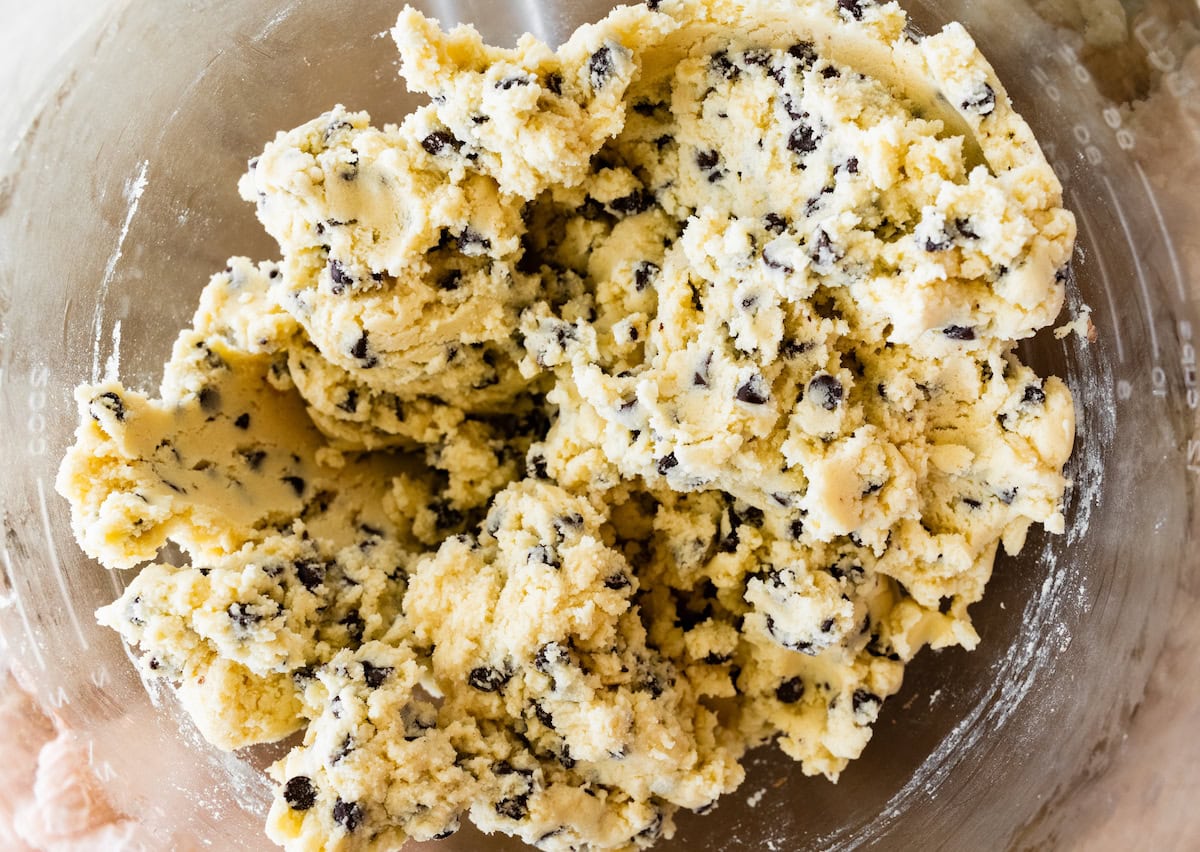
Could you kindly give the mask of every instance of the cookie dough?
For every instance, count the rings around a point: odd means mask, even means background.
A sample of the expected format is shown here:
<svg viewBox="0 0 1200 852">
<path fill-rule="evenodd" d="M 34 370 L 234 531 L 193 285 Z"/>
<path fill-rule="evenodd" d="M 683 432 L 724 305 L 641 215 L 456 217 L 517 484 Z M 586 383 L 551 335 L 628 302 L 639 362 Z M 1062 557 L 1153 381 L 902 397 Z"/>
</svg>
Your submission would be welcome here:
<svg viewBox="0 0 1200 852">
<path fill-rule="evenodd" d="M 1075 232 L 1057 180 L 992 70 L 959 25 L 926 38 L 909 29 L 899 7 L 865 0 L 665 0 L 616 10 L 554 51 L 527 35 L 511 50 L 487 46 L 470 26 L 448 31 L 407 7 L 393 31 L 407 85 L 432 99 L 397 126 L 373 127 L 367 115 L 338 107 L 267 144 L 239 185 L 280 247 L 280 261 L 234 260 L 208 284 L 191 328 L 181 333 L 156 398 L 113 382 L 79 388 L 80 429 L 58 477 L 83 550 L 112 569 L 146 566 L 99 618 L 141 649 L 145 672 L 170 679 L 205 737 L 230 750 L 303 732 L 303 741 L 270 770 L 278 788 L 266 831 L 292 850 L 385 848 L 451 834 L 466 820 L 548 850 L 644 848 L 673 833 L 678 809 L 709 810 L 740 783 L 745 750 L 773 740 L 807 772 L 834 778 L 864 749 L 880 709 L 921 647 L 976 646 L 968 608 L 981 598 L 998 548 L 1018 553 L 1032 523 L 1059 533 L 1075 409 L 1064 382 L 1024 367 L 1014 348 L 1058 316 Z"/>
</svg>

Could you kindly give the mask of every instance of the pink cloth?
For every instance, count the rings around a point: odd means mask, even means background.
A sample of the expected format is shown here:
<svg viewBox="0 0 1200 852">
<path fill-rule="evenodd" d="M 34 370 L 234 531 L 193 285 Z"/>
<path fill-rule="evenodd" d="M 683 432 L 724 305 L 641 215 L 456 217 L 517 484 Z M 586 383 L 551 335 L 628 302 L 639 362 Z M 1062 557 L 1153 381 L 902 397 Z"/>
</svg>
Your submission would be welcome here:
<svg viewBox="0 0 1200 852">
<path fill-rule="evenodd" d="M 121 852 L 154 848 L 150 838 L 138 823 L 119 814 L 110 807 L 99 783 L 89 767 L 86 749 L 76 736 L 47 716 L 9 673 L 0 670 L 0 849 L 13 852 L 83 852 L 88 849 Z"/>
</svg>

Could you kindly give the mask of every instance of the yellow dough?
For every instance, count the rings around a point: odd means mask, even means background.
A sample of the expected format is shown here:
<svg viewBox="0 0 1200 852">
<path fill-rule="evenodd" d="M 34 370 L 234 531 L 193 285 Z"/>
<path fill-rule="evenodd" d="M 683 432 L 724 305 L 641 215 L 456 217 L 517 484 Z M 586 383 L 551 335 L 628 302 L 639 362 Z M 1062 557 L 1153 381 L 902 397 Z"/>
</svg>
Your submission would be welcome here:
<svg viewBox="0 0 1200 852">
<path fill-rule="evenodd" d="M 673 833 L 677 809 L 708 810 L 741 782 L 743 753 L 772 739 L 808 773 L 835 778 L 863 750 L 884 700 L 899 689 L 905 663 L 924 646 L 977 645 L 967 608 L 981 599 L 998 547 L 1018 553 L 1033 522 L 1062 533 L 1063 467 L 1073 447 L 1075 407 L 1064 383 L 1023 366 L 1014 348 L 1057 318 L 1075 231 L 1057 180 L 988 64 L 958 24 L 930 37 L 913 35 L 899 6 L 865 0 L 666 0 L 617 10 L 554 51 L 527 35 L 511 51 L 487 46 L 470 26 L 448 31 L 406 7 L 393 30 L 407 84 L 433 101 L 392 127 L 340 106 L 267 144 L 239 185 L 282 251 L 278 263 L 235 258 L 207 286 L 191 328 L 181 332 L 156 398 L 112 382 L 79 388 L 80 429 L 57 479 L 83 550 L 110 568 L 146 567 L 98 618 L 141 649 L 144 671 L 172 680 L 204 735 L 225 749 L 305 735 L 271 771 L 279 787 L 266 830 L 292 850 L 383 849 L 453 833 L 465 819 L 547 850 L 644 848 Z"/>
</svg>

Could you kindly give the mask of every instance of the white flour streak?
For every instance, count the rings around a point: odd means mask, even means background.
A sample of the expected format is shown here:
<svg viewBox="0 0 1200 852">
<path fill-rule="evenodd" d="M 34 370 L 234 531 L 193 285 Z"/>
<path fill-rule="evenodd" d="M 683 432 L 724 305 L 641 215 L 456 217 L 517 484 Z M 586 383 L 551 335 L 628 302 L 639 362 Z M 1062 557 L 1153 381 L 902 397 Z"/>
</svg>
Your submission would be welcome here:
<svg viewBox="0 0 1200 852">
<path fill-rule="evenodd" d="M 93 357 L 91 380 L 94 384 L 100 380 L 101 343 L 108 293 L 117 265 L 123 253 L 123 247 L 147 183 L 148 160 L 143 160 L 135 177 L 126 182 L 123 195 L 128 205 L 125 218 L 118 236 L 116 247 L 109 258 L 99 287 L 92 331 Z"/>
</svg>

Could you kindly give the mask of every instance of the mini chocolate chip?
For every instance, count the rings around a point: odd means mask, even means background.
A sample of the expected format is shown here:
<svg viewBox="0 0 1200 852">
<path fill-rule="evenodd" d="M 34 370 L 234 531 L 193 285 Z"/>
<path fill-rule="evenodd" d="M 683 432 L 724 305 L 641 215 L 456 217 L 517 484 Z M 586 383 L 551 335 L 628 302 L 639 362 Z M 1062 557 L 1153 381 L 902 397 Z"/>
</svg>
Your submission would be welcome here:
<svg viewBox="0 0 1200 852">
<path fill-rule="evenodd" d="M 805 685 L 802 677 L 794 677 L 780 683 L 775 690 L 776 699 L 782 703 L 789 704 L 794 704 L 801 700 L 805 692 Z"/>
<path fill-rule="evenodd" d="M 974 231 L 973 226 L 970 220 L 966 218 L 956 218 L 954 221 L 955 228 L 961 236 L 971 239 L 979 239 L 979 235 Z"/>
<path fill-rule="evenodd" d="M 839 77 L 840 73 L 836 67 L 831 64 L 826 64 L 821 70 L 821 76 L 825 79 L 831 79 Z"/>
<path fill-rule="evenodd" d="M 720 154 L 715 150 L 699 150 L 696 154 L 696 162 L 699 168 L 703 171 L 709 171 L 716 168 L 720 161 Z"/>
<path fill-rule="evenodd" d="M 859 160 L 855 157 L 850 157 L 844 165 L 845 171 L 851 174 L 857 174 L 859 171 Z"/>
<path fill-rule="evenodd" d="M 865 707 L 872 704 L 878 706 L 882 704 L 882 699 L 873 693 L 863 689 L 858 689 L 853 693 L 852 700 L 852 704 L 854 712 L 858 712 Z"/>
<path fill-rule="evenodd" d="M 562 564 L 561 559 L 556 552 L 546 545 L 538 545 L 528 550 L 527 560 L 532 563 L 540 563 L 552 568 L 557 569 L 561 568 Z"/>
<path fill-rule="evenodd" d="M 847 13 L 856 20 L 862 20 L 864 0 L 838 0 L 839 9 Z"/>
<path fill-rule="evenodd" d="M 283 476 L 281 481 L 291 486 L 297 497 L 303 496 L 305 490 L 306 484 L 305 480 L 301 477 L 297 476 Z"/>
<path fill-rule="evenodd" d="M 976 509 L 980 508 L 982 504 L 979 500 L 967 497 L 963 497 L 962 502 L 971 509 Z"/>
<path fill-rule="evenodd" d="M 1018 488 L 1014 487 L 1013 488 L 1000 491 L 997 495 L 1001 502 L 1007 505 L 1011 505 L 1016 498 L 1018 492 Z"/>
<path fill-rule="evenodd" d="M 358 391 L 351 387 L 347 392 L 344 400 L 338 404 L 338 408 L 349 413 L 353 413 L 357 411 L 358 403 Z"/>
<path fill-rule="evenodd" d="M 344 292 L 345 287 L 353 285 L 356 281 L 345 269 L 343 265 L 337 260 L 331 260 L 328 267 L 331 279 L 333 283 L 333 291 L 336 295 Z"/>
<path fill-rule="evenodd" d="M 787 53 L 794 58 L 800 61 L 803 66 L 810 66 L 816 59 L 815 45 L 811 42 L 799 42 L 788 48 Z"/>
<path fill-rule="evenodd" d="M 364 661 L 362 664 L 364 679 L 368 686 L 372 688 L 378 688 L 393 672 L 393 667 L 377 667 L 368 662 Z"/>
<path fill-rule="evenodd" d="M 975 331 L 973 327 L 950 325 L 943 329 L 944 336 L 950 339 L 960 341 L 972 341 L 976 339 Z"/>
<path fill-rule="evenodd" d="M 736 399 L 747 404 L 760 405 L 765 404 L 768 399 L 768 392 L 765 388 L 762 378 L 757 375 L 753 375 L 743 384 L 736 390 Z"/>
<path fill-rule="evenodd" d="M 752 48 L 743 52 L 742 57 L 742 61 L 749 66 L 757 66 L 766 67 L 770 62 L 771 56 L 771 52 L 765 49 L 759 48 Z"/>
<path fill-rule="evenodd" d="M 369 344 L 368 338 L 369 334 L 367 330 L 363 329 L 360 337 L 351 348 L 350 353 L 352 356 L 362 362 L 361 367 L 364 369 L 369 369 L 374 367 L 378 364 L 378 360 L 372 353 Z"/>
<path fill-rule="evenodd" d="M 844 391 L 842 384 L 834 377 L 826 373 L 822 373 L 813 378 L 808 385 L 808 395 L 815 403 L 828 411 L 834 411 L 843 399 Z"/>
<path fill-rule="evenodd" d="M 644 189 L 637 189 L 626 196 L 615 199 L 608 204 L 609 208 L 623 215 L 630 215 L 644 212 L 649 209 L 655 202 L 653 194 Z"/>
<path fill-rule="evenodd" d="M 613 71 L 613 63 L 611 49 L 606 46 L 601 46 L 591 57 L 589 61 L 589 69 L 590 81 L 593 89 L 599 89 L 607 82 Z"/>
<path fill-rule="evenodd" d="M 712 359 L 713 357 L 712 353 L 708 353 L 695 372 L 693 378 L 693 385 L 699 387 L 707 387 L 709 384 L 709 377 Z"/>
<path fill-rule="evenodd" d="M 765 228 L 769 233 L 782 234 L 787 228 L 787 221 L 784 217 L 772 212 L 767 214 L 764 218 Z"/>
<path fill-rule="evenodd" d="M 949 613 L 953 606 L 953 597 L 947 597 L 940 600 L 938 609 L 939 613 L 945 615 Z"/>
<path fill-rule="evenodd" d="M 736 80 L 740 75 L 740 70 L 729 58 L 727 51 L 723 50 L 713 54 L 710 58 L 710 68 L 713 72 L 722 77 L 729 80 Z"/>
<path fill-rule="evenodd" d="M 841 255 L 836 250 L 827 232 L 822 229 L 818 231 L 816 241 L 811 256 L 815 264 L 819 266 L 831 266 L 841 259 Z"/>
<path fill-rule="evenodd" d="M 604 582 L 605 587 L 611 590 L 617 591 L 631 587 L 631 580 L 623 573 L 615 573 L 606 578 Z"/>
<path fill-rule="evenodd" d="M 995 90 L 986 82 L 982 82 L 961 104 L 961 108 L 966 111 L 975 113 L 981 116 L 987 116 L 994 111 L 996 104 Z"/>
<path fill-rule="evenodd" d="M 1046 394 L 1039 386 L 1030 384 L 1024 390 L 1022 400 L 1022 404 L 1043 404 L 1046 400 Z"/>
<path fill-rule="evenodd" d="M 764 262 L 767 267 L 772 269 L 779 270 L 785 275 L 789 275 L 795 272 L 793 267 L 775 258 L 771 252 L 771 246 L 769 245 L 763 249 L 762 257 Z"/>
<path fill-rule="evenodd" d="M 495 88 L 506 91 L 518 86 L 527 86 L 531 84 L 531 80 L 527 77 L 521 76 L 513 76 L 502 79 L 495 84 Z"/>
<path fill-rule="evenodd" d="M 788 338 L 783 340 L 780 346 L 780 354 L 789 359 L 792 359 L 814 348 L 814 343 L 806 341 L 798 341 Z"/>
<path fill-rule="evenodd" d="M 648 261 L 642 261 L 637 264 L 634 269 L 634 278 L 636 290 L 640 292 L 645 290 L 657 277 L 661 271 L 660 266 Z"/>
<path fill-rule="evenodd" d="M 546 77 L 545 88 L 553 94 L 560 97 L 562 93 L 562 88 L 564 81 L 563 75 L 557 72 L 553 72 Z"/>
<path fill-rule="evenodd" d="M 305 776 L 296 776 L 291 778 L 286 782 L 283 793 L 284 799 L 290 808 L 297 811 L 305 811 L 311 809 L 316 801 L 317 794 L 310 778 Z"/>
<path fill-rule="evenodd" d="M 812 127 L 807 124 L 800 124 L 791 132 L 787 144 L 788 150 L 801 154 L 806 154 L 815 151 L 819 140 Z"/>
<path fill-rule="evenodd" d="M 227 610 L 227 614 L 236 627 L 242 631 L 246 631 L 255 624 L 261 621 L 262 616 L 249 610 L 247 603 L 237 602 L 229 606 Z"/>
<path fill-rule="evenodd" d="M 431 155 L 435 156 L 443 153 L 446 149 L 457 150 L 463 144 L 450 133 L 445 131 L 437 131 L 430 134 L 423 139 L 421 143 L 422 147 Z"/>
<path fill-rule="evenodd" d="M 333 820 L 344 827 L 347 832 L 353 832 L 362 822 L 364 815 L 361 806 L 356 803 L 348 803 L 339 798 L 335 803 L 332 813 Z"/>
<path fill-rule="evenodd" d="M 673 451 L 667 455 L 658 460 L 656 464 L 656 469 L 660 475 L 667 475 L 668 471 L 678 466 L 678 461 Z"/>
<path fill-rule="evenodd" d="M 549 479 L 547 462 L 544 456 L 539 453 L 530 457 L 528 461 L 530 467 L 536 479 Z"/>
<path fill-rule="evenodd" d="M 221 403 L 221 395 L 216 389 L 209 387 L 202 388 L 198 395 L 198 401 L 202 410 L 209 413 L 214 413 L 220 409 Z"/>
<path fill-rule="evenodd" d="M 505 798 L 496 803 L 495 809 L 498 814 L 512 820 L 521 820 L 528 816 L 528 808 L 527 804 L 528 794 L 518 796 Z"/>
<path fill-rule="evenodd" d="M 234 422 L 235 427 L 242 430 L 248 429 L 251 419 L 249 413 L 243 413 L 237 417 Z"/>
<path fill-rule="evenodd" d="M 482 692 L 496 692 L 502 689 L 509 679 L 504 673 L 494 667 L 480 666 L 472 669 L 468 676 L 468 684 L 475 689 Z"/>
<path fill-rule="evenodd" d="M 253 471 L 258 471 L 267 455 L 266 451 L 260 450 L 244 450 L 239 452 L 249 468 Z"/>
<path fill-rule="evenodd" d="M 294 567 L 298 579 L 309 591 L 313 591 L 318 586 L 324 582 L 327 569 L 324 563 L 314 560 L 301 560 L 294 563 Z"/>
</svg>

